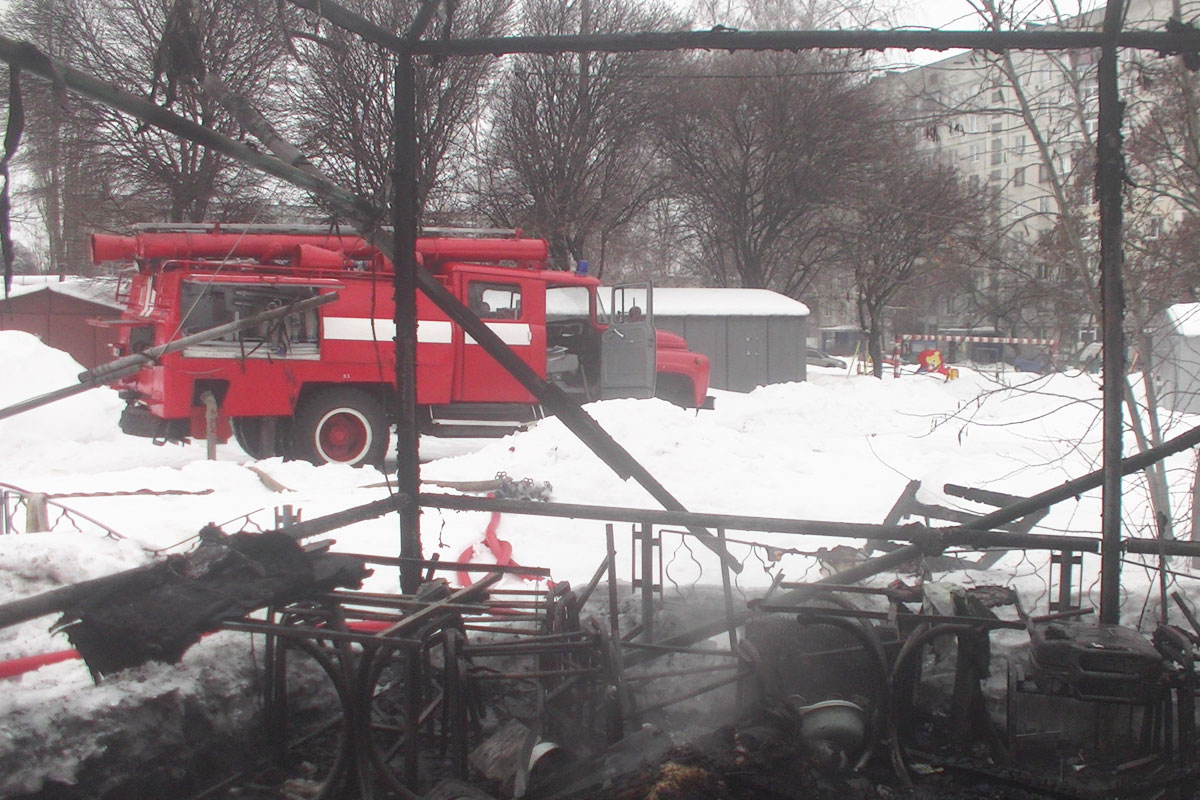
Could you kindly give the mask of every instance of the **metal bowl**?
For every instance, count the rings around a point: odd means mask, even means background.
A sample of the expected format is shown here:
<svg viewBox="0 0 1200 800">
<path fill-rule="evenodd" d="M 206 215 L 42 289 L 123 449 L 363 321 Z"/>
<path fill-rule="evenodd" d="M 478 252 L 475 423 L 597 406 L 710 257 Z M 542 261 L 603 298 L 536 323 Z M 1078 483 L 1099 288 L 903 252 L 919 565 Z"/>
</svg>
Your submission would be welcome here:
<svg viewBox="0 0 1200 800">
<path fill-rule="evenodd" d="M 860 751 L 864 744 L 867 724 L 867 712 L 856 704 L 847 700 L 832 699 L 801 707 L 797 709 L 800 715 L 800 734 L 803 740 L 808 743 L 828 742 L 834 744 L 844 753 L 851 755 Z"/>
</svg>

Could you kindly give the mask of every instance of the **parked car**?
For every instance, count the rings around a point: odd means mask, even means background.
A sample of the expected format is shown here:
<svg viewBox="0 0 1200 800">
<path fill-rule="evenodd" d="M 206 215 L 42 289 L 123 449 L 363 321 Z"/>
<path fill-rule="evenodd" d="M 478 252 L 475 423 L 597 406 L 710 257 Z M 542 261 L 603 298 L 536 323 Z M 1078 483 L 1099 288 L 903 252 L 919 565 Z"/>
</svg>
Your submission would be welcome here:
<svg viewBox="0 0 1200 800">
<path fill-rule="evenodd" d="M 825 367 L 846 368 L 847 364 L 844 360 L 831 356 L 824 352 L 814 348 L 807 348 L 807 363 L 813 365 Z"/>
<path fill-rule="evenodd" d="M 1019 355 L 1013 358 L 1013 367 L 1018 370 L 1040 374 L 1047 374 L 1053 370 L 1053 365 L 1050 354 L 1043 352 L 1030 355 Z"/>
</svg>

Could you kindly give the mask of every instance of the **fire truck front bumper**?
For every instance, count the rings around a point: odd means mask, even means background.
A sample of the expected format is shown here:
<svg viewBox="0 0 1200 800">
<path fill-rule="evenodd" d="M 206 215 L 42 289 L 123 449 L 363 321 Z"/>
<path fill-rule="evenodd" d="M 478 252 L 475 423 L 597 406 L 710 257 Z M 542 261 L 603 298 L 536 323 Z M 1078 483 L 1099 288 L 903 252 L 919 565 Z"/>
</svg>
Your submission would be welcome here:
<svg viewBox="0 0 1200 800">
<path fill-rule="evenodd" d="M 121 431 L 128 435 L 167 441 L 181 441 L 187 437 L 189 432 L 188 420 L 165 420 L 155 416 L 144 406 L 130 405 L 123 409 L 119 423 Z"/>
</svg>

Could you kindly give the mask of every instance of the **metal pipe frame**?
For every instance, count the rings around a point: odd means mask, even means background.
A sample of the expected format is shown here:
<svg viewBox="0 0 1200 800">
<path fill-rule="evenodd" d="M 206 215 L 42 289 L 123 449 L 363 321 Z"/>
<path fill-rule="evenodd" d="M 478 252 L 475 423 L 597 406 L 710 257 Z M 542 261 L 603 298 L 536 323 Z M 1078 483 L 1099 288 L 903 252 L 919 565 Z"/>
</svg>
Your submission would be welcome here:
<svg viewBox="0 0 1200 800">
<path fill-rule="evenodd" d="M 1117 48 L 1151 49 L 1163 54 L 1200 51 L 1200 32 L 1122 31 L 1123 2 L 1108 0 L 1102 31 L 753 31 L 747 32 L 718 28 L 707 31 L 503 37 L 415 42 L 412 35 L 403 41 L 329 0 L 291 0 L 293 4 L 313 11 L 375 43 L 394 51 L 411 71 L 416 55 L 445 57 L 513 54 L 517 53 L 626 52 L 657 50 L 722 50 L 883 49 L 888 47 L 942 50 L 952 48 L 1002 50 L 1101 49 L 1097 184 L 1100 197 L 1103 326 L 1105 349 L 1103 510 L 1102 587 L 1102 620 L 1115 623 L 1119 618 L 1120 544 L 1120 481 L 1121 469 L 1120 412 L 1117 365 L 1123 359 L 1121 271 L 1122 256 L 1120 194 L 1123 172 L 1120 129 L 1121 113 L 1117 76 Z M 394 209 L 393 223 L 397 231 L 418 228 L 415 205 L 408 202 Z M 415 163 L 415 144 L 401 138 L 402 128 L 396 127 L 396 157 Z M 415 174 L 407 185 L 396 184 L 396 197 L 416 197 Z M 989 517 L 1005 515 L 1005 508 Z M 426 0 L 425 11 L 434 0 Z"/>
<path fill-rule="evenodd" d="M 464 619 L 485 619 L 460 601 L 483 592 L 502 575 L 494 571 L 487 580 L 438 600 L 422 602 L 410 597 L 341 590 L 325 596 L 319 606 L 299 605 L 269 611 L 267 620 L 247 619 L 227 622 L 222 629 L 267 636 L 268 715 L 273 748 L 279 758 L 299 742 L 287 742 L 288 688 L 283 678 L 289 653 L 305 653 L 319 664 L 339 697 L 343 719 L 330 722 L 340 730 L 339 756 L 319 779 L 323 793 L 357 788 L 367 792 L 376 780 L 402 797 L 417 798 L 417 764 L 426 748 L 436 745 L 460 779 L 467 779 L 468 717 L 474 709 L 469 683 L 477 680 L 514 682 L 538 687 L 539 692 L 571 706 L 599 702 L 605 693 L 599 688 L 613 679 L 603 637 L 578 628 L 578 616 L 555 617 L 554 604 L 569 602 L 568 594 L 538 604 L 543 612 L 527 616 L 538 621 L 538 630 L 518 635 L 500 628 L 495 633 L 509 636 L 479 645 L 466 644 Z M 353 630 L 357 619 L 391 623 L 376 633 Z M 505 669 L 469 668 L 467 659 L 498 659 Z M 381 701 L 388 708 L 402 710 L 403 718 L 393 722 L 378 717 Z M 379 700 L 380 688 L 387 685 L 391 701 Z M 389 731 L 395 742 L 379 743 L 382 731 Z M 563 621 L 569 627 L 554 631 Z M 582 718 L 600 718 L 597 712 Z"/>
</svg>

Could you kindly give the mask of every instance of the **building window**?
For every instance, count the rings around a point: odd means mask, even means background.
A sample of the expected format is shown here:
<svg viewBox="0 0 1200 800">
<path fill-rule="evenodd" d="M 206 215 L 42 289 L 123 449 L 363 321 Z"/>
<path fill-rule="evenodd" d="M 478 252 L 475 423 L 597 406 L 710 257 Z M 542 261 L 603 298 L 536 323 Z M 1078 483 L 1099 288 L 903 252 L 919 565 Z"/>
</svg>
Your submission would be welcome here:
<svg viewBox="0 0 1200 800">
<path fill-rule="evenodd" d="M 1048 196 L 1043 196 L 1039 198 L 1039 212 L 1044 214 L 1051 213 L 1051 198 Z"/>
<path fill-rule="evenodd" d="M 990 129 L 993 134 L 997 134 L 1001 133 L 1003 128 L 1003 123 L 997 122 L 991 125 Z"/>
<path fill-rule="evenodd" d="M 1003 141 L 999 138 L 994 138 L 992 142 L 991 165 L 997 165 L 1003 163 Z"/>
<path fill-rule="evenodd" d="M 1013 186 L 1025 186 L 1025 167 L 1019 167 L 1013 170 Z"/>
<path fill-rule="evenodd" d="M 989 177 L 989 180 L 994 183 L 999 183 L 1002 179 L 1002 170 L 992 170 Z"/>
<path fill-rule="evenodd" d="M 992 102 L 997 103 L 1003 103 L 1004 101 L 1003 91 L 1000 89 L 995 89 L 992 94 Z"/>
<path fill-rule="evenodd" d="M 1039 183 L 1045 183 L 1049 182 L 1049 168 L 1044 164 L 1040 164 L 1038 167 L 1038 179 Z"/>
<path fill-rule="evenodd" d="M 1023 156 L 1026 151 L 1026 136 L 1023 134 L 1016 136 L 1016 151 L 1019 156 Z"/>
<path fill-rule="evenodd" d="M 971 174 L 968 180 L 969 190 L 972 192 L 977 192 L 980 187 L 979 175 Z"/>
</svg>

